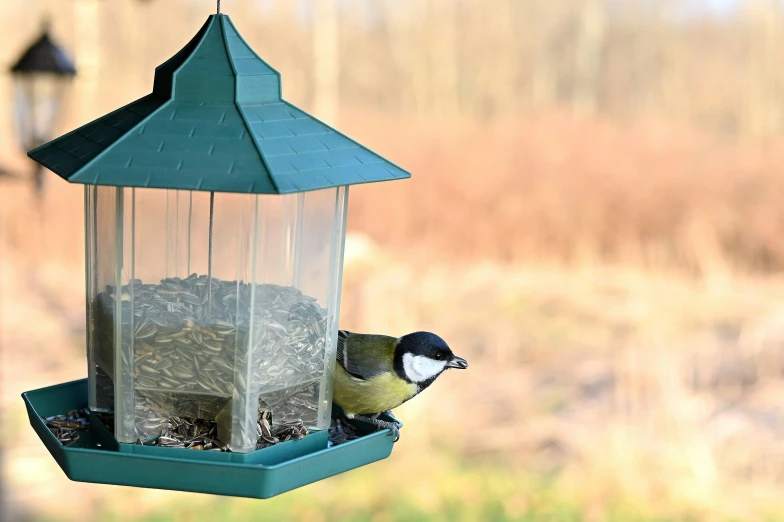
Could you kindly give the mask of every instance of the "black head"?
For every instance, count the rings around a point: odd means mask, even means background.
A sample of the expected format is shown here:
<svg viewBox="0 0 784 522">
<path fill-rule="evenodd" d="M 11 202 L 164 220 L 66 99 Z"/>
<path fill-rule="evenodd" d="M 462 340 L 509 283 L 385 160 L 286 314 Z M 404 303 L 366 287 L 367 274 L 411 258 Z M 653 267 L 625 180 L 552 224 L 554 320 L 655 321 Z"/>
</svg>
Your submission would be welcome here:
<svg viewBox="0 0 784 522">
<path fill-rule="evenodd" d="M 410 353 L 413 355 L 422 355 L 432 359 L 441 360 L 448 360 L 454 355 L 447 344 L 441 337 L 429 332 L 414 332 L 400 338 L 399 345 L 400 349 L 405 353 Z"/>
<path fill-rule="evenodd" d="M 468 365 L 467 361 L 459 357 L 455 356 L 445 341 L 435 334 L 428 332 L 414 332 L 400 338 L 396 352 L 395 361 L 395 369 L 399 376 L 411 382 L 417 382 L 423 388 L 430 384 L 441 373 L 448 368 L 465 369 Z"/>
</svg>

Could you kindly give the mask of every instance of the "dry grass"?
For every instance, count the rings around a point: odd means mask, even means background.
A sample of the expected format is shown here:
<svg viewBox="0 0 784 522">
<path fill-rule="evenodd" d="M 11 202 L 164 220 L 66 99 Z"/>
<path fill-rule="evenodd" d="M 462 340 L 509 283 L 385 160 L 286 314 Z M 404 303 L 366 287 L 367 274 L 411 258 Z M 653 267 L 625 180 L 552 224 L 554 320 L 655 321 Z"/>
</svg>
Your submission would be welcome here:
<svg viewBox="0 0 784 522">
<path fill-rule="evenodd" d="M 392 248 L 406 250 L 412 247 L 450 259 L 492 259 L 504 261 L 559 261 L 573 264 L 619 262 L 698 273 L 779 270 L 784 266 L 784 225 L 780 202 L 784 196 L 784 151 L 780 142 L 758 143 L 725 142 L 682 128 L 653 121 L 624 125 L 551 113 L 490 124 L 374 118 L 372 125 L 360 117 L 344 117 L 347 133 L 357 135 L 416 174 L 411 181 L 358 188 L 353 192 L 350 225 Z"/>
<path fill-rule="evenodd" d="M 784 389 L 782 366 L 784 359 L 784 312 L 778 303 L 783 281 L 734 280 L 722 289 L 711 289 L 693 280 L 620 267 L 575 271 L 529 266 L 500 267 L 491 264 L 473 267 L 402 269 L 367 281 L 360 308 L 373 309 L 371 303 L 393 299 L 401 279 L 424 287 L 421 293 L 396 307 L 368 313 L 367 322 L 401 332 L 416 323 L 443 333 L 457 351 L 478 364 L 465 374 L 451 376 L 429 396 L 400 410 L 411 423 L 426 422 L 430 446 L 452 448 L 459 454 L 480 461 L 496 461 L 545 476 L 552 475 L 586 513 L 596 509 L 603 514 L 617 499 L 632 499 L 646 511 L 663 515 L 692 512 L 711 519 L 733 516 L 749 521 L 778 506 L 777 493 L 784 475 L 784 446 L 780 443 L 783 417 L 776 402 Z M 444 436 L 465 421 L 457 436 Z"/>
</svg>

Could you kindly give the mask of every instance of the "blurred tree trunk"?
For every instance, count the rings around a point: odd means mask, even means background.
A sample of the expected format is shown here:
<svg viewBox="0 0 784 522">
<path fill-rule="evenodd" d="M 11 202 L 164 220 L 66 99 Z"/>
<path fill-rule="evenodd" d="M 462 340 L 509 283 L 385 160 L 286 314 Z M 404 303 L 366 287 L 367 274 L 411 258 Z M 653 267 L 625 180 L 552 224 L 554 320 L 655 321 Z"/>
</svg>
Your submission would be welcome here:
<svg viewBox="0 0 784 522">
<path fill-rule="evenodd" d="M 460 112 L 460 90 L 459 74 L 460 58 L 457 51 L 458 47 L 458 14 L 462 4 L 462 0 L 428 0 L 425 28 L 429 30 L 429 38 L 428 52 L 429 56 L 430 90 L 431 105 L 437 114 L 456 114 Z"/>
<path fill-rule="evenodd" d="M 118 27 L 121 38 L 121 48 L 118 54 L 123 57 L 123 65 L 129 73 L 134 88 L 139 88 L 148 78 L 147 71 L 143 70 L 147 46 L 147 39 L 149 35 L 146 28 L 140 25 L 140 3 L 147 3 L 134 0 L 116 0 L 119 19 L 123 21 Z"/>
<path fill-rule="evenodd" d="M 685 119 L 692 117 L 692 108 L 690 91 L 687 82 L 687 72 L 684 62 L 684 52 L 679 31 L 666 21 L 673 19 L 673 12 L 679 0 L 667 0 L 664 7 L 662 36 L 660 46 L 661 59 L 660 78 L 662 111 L 669 117 Z"/>
<path fill-rule="evenodd" d="M 79 72 L 75 79 L 76 86 L 74 90 L 78 95 L 76 117 L 77 121 L 89 121 L 100 114 L 101 108 L 95 105 L 98 99 L 98 82 L 101 69 L 101 52 L 99 11 L 101 2 L 97 0 L 74 0 L 73 3 L 76 39 L 74 53 L 75 64 Z"/>
<path fill-rule="evenodd" d="M 633 32 L 631 36 L 631 46 L 628 66 L 631 70 L 628 98 L 624 102 L 623 113 L 628 117 L 637 117 L 661 111 L 661 75 L 663 43 L 666 38 L 666 8 L 664 2 L 660 1 L 652 5 L 642 5 L 634 7 L 632 22 L 630 26 Z"/>
<path fill-rule="evenodd" d="M 521 108 L 520 86 L 524 81 L 529 60 L 527 56 L 528 45 L 521 41 L 520 34 L 527 34 L 528 30 L 523 24 L 529 19 L 522 15 L 524 4 L 515 0 L 496 0 L 493 4 L 493 9 L 485 10 L 481 24 L 476 23 L 476 13 L 481 12 L 485 0 L 464 0 L 457 24 L 459 37 L 457 41 L 459 61 L 470 65 L 462 67 L 459 73 L 461 104 L 463 112 L 469 112 L 485 119 L 490 119 L 498 115 L 517 111 Z"/>
<path fill-rule="evenodd" d="M 757 137 L 767 136 L 781 128 L 782 105 L 781 100 L 782 92 L 777 81 L 780 76 L 779 72 L 782 47 L 781 42 L 782 8 L 777 0 L 752 0 L 748 6 L 748 43 L 746 67 L 746 83 L 744 96 L 743 131 L 748 134 Z"/>
<path fill-rule="evenodd" d="M 338 37 L 338 16 L 336 0 L 316 0 L 313 21 L 313 50 L 315 75 L 314 108 L 314 115 L 332 126 L 337 123 L 337 111 L 339 100 L 339 88 L 340 64 Z"/>
<path fill-rule="evenodd" d="M 594 113 L 597 107 L 599 79 L 606 36 L 606 14 L 604 0 L 583 0 L 579 8 L 575 46 L 574 79 L 572 97 L 572 107 L 574 111 L 584 113 Z"/>
<path fill-rule="evenodd" d="M 553 27 L 549 15 L 550 0 L 531 0 L 531 15 L 532 22 L 529 35 L 532 49 L 531 78 L 531 92 L 532 104 L 535 108 L 552 103 L 556 97 L 556 80 L 550 53 L 550 37 Z"/>
<path fill-rule="evenodd" d="M 399 106 L 401 111 L 415 111 L 417 92 L 422 89 L 418 85 L 412 70 L 412 63 L 414 59 L 414 35 L 412 30 L 414 14 L 414 9 L 405 4 L 396 0 L 384 0 L 379 2 L 380 12 L 386 38 L 386 43 L 394 66 L 393 75 L 394 79 L 400 83 L 398 97 Z"/>
<path fill-rule="evenodd" d="M 429 0 L 417 5 L 408 0 L 401 8 L 405 10 L 417 10 L 418 19 L 412 21 L 410 36 L 414 50 L 407 65 L 410 73 L 414 113 L 418 115 L 428 112 L 430 99 L 429 93 L 431 89 L 432 82 L 429 55 L 430 40 L 426 24 L 422 24 L 422 20 L 431 21 L 429 15 L 431 8 Z"/>
</svg>

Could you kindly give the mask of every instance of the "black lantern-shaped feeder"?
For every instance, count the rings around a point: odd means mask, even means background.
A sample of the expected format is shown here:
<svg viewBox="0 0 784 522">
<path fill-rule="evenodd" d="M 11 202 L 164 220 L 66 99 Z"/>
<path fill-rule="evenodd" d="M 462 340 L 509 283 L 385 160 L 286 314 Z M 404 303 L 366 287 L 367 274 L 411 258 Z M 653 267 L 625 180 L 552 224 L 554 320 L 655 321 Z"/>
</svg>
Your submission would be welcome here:
<svg viewBox="0 0 784 522">
<path fill-rule="evenodd" d="M 31 158 L 71 182 L 85 184 L 88 380 L 25 393 L 32 424 L 70 479 L 264 498 L 390 455 L 393 439 L 380 431 L 328 449 L 326 429 L 331 421 L 332 378 L 339 312 L 348 185 L 407 178 L 411 175 L 281 99 L 280 76 L 247 45 L 226 15 L 211 15 L 195 37 L 176 55 L 156 69 L 153 93 L 29 152 Z M 174 417 L 216 420 L 219 438 L 231 452 L 194 451 L 137 444 L 156 438 Z M 112 433 L 97 419 L 77 443 L 65 448 L 47 429 L 40 418 L 88 405 L 92 416 L 113 414 Z M 259 412 L 271 412 L 272 425 L 300 419 L 311 432 L 303 438 L 257 450 Z"/>
<path fill-rule="evenodd" d="M 54 42 L 50 35 L 48 19 L 43 22 L 41 36 L 25 50 L 20 57 L 10 68 L 13 82 L 15 127 L 21 144 L 25 150 L 36 147 L 51 139 L 62 107 L 62 103 L 67 93 L 67 89 L 76 73 L 75 66 L 64 50 Z M 36 171 L 36 185 L 40 190 L 42 169 Z"/>
</svg>

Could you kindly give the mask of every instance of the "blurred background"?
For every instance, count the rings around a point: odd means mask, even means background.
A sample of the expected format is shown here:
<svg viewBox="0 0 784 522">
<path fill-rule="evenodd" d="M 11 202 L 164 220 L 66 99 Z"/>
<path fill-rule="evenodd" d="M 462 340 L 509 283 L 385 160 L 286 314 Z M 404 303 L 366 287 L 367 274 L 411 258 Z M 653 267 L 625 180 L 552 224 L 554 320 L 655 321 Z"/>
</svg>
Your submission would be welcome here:
<svg viewBox="0 0 784 522">
<path fill-rule="evenodd" d="M 69 482 L 28 425 L 20 392 L 86 376 L 82 189 L 47 173 L 38 194 L 15 126 L 11 75 L 0 74 L 0 234 L 0 441 L 4 521 L 405 520 L 684 520 L 784 520 L 784 157 L 784 3 L 771 0 L 223 0 L 223 8 L 252 47 L 282 74 L 284 97 L 414 173 L 412 180 L 351 188 L 341 327 L 355 331 L 398 335 L 421 328 L 439 333 L 471 365 L 469 371 L 448 373 L 424 395 L 396 410 L 405 427 L 391 458 L 266 502 Z M 154 68 L 181 48 L 215 9 L 213 0 L 4 0 L 0 5 L 0 64 L 7 69 L 39 34 L 46 14 L 55 40 L 71 52 L 79 72 L 67 94 L 56 132 L 68 131 L 150 92 Z"/>
</svg>

